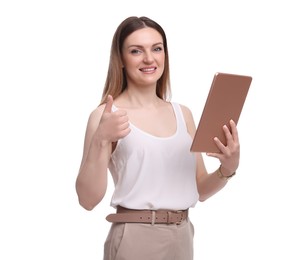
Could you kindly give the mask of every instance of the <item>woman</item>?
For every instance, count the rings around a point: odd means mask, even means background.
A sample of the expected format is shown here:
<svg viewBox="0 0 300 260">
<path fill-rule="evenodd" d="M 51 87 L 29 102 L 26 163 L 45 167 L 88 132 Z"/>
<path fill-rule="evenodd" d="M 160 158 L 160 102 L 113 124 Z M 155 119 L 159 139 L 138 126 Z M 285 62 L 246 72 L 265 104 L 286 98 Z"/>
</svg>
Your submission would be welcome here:
<svg viewBox="0 0 300 260">
<path fill-rule="evenodd" d="M 76 188 L 80 205 L 89 211 L 100 203 L 106 193 L 108 168 L 114 180 L 115 188 L 110 205 L 116 209 L 116 214 L 110 214 L 107 218 L 112 224 L 104 246 L 104 260 L 132 260 L 169 259 L 188 260 L 193 259 L 193 226 L 188 216 L 188 209 L 195 206 L 198 200 L 203 201 L 216 193 L 226 185 L 228 178 L 234 174 L 239 164 L 239 144 L 237 128 L 234 122 L 230 121 L 231 132 L 225 125 L 223 128 L 227 141 L 226 147 L 215 137 L 215 142 L 221 152 L 207 154 L 220 160 L 220 167 L 212 173 L 207 173 L 201 153 L 191 153 L 190 148 L 196 129 L 191 111 L 185 106 L 168 101 L 170 90 L 168 48 L 165 32 L 158 23 L 146 17 L 129 17 L 120 24 L 113 37 L 109 67 L 101 103 L 90 115 L 87 126 L 82 161 L 76 183 Z"/>
</svg>

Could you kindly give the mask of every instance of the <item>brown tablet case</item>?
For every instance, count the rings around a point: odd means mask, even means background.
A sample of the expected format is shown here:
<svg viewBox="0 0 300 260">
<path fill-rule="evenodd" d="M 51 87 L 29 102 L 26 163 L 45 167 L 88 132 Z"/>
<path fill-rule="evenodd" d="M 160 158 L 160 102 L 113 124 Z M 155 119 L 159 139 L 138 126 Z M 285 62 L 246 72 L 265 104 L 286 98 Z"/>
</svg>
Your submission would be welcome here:
<svg viewBox="0 0 300 260">
<path fill-rule="evenodd" d="M 229 123 L 230 119 L 233 119 L 237 125 L 252 79 L 250 76 L 222 73 L 218 72 L 214 76 L 210 90 L 201 116 L 191 148 L 191 152 L 220 152 L 213 139 L 214 137 L 218 137 L 223 144 L 227 146 L 225 135 L 222 127 L 226 124 L 230 130 Z"/>
</svg>

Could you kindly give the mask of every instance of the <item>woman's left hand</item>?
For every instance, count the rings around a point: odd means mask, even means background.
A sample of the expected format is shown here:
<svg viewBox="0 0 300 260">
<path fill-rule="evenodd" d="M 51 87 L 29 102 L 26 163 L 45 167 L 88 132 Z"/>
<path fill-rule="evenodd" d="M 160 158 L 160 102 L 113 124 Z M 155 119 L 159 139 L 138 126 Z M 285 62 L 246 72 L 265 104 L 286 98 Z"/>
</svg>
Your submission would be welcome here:
<svg viewBox="0 0 300 260">
<path fill-rule="evenodd" d="M 240 156 L 240 147 L 237 128 L 235 122 L 232 120 L 229 121 L 231 132 L 229 129 L 226 125 L 223 126 L 223 130 L 225 135 L 227 144 L 226 147 L 216 136 L 214 139 L 215 142 L 220 151 L 219 153 L 207 153 L 207 155 L 213 157 L 218 158 L 222 166 L 222 172 L 224 172 L 224 175 L 229 175 L 236 171 L 237 167 L 238 168 Z"/>
</svg>

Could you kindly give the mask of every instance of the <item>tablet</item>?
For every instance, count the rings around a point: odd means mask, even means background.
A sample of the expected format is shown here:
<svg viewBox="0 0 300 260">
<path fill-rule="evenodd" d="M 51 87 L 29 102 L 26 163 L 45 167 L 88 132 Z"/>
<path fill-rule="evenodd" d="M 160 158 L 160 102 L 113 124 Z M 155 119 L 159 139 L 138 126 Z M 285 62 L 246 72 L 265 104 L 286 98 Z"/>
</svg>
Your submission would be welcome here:
<svg viewBox="0 0 300 260">
<path fill-rule="evenodd" d="M 237 125 L 251 82 L 253 77 L 242 75 L 230 74 L 217 72 L 214 76 L 210 90 L 194 137 L 190 150 L 193 152 L 220 152 L 213 139 L 214 137 L 218 137 L 223 144 L 227 146 L 225 135 L 222 127 L 226 124 L 230 128 L 229 123 L 230 119 L 233 119 Z"/>
</svg>

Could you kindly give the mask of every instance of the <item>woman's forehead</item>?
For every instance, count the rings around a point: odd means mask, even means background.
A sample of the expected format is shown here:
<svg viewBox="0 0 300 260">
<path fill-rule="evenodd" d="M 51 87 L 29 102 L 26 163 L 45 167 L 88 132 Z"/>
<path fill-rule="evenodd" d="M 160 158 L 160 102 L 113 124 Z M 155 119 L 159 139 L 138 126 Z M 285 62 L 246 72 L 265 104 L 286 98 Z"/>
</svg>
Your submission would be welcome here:
<svg viewBox="0 0 300 260">
<path fill-rule="evenodd" d="M 152 28 L 148 27 L 140 29 L 139 29 L 130 34 L 125 40 L 124 43 L 124 47 L 137 46 L 146 46 L 150 45 L 151 46 L 157 44 L 163 44 L 163 39 L 160 33 L 156 30 Z"/>
</svg>

